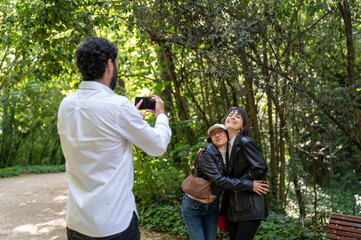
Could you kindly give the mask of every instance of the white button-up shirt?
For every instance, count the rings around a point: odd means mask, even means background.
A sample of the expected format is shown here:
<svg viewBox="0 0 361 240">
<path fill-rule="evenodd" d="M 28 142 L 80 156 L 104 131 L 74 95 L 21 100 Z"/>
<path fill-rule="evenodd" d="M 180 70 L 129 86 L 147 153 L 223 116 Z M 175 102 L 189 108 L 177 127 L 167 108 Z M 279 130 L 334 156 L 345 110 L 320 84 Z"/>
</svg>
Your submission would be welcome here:
<svg viewBox="0 0 361 240">
<path fill-rule="evenodd" d="M 134 178 L 132 144 L 137 146 L 148 154 L 154 156 L 160 156 L 165 152 L 171 137 L 171 131 L 168 118 L 165 114 L 159 114 L 154 127 L 150 126 L 141 116 L 138 110 L 128 98 L 114 94 L 110 88 L 96 81 L 82 81 L 78 90 L 63 99 L 60 105 L 58 113 L 58 131 L 60 136 L 62 148 L 66 161 L 66 169 L 68 180 L 68 198 L 66 222 L 68 227 L 83 234 L 95 237 L 104 237 L 122 232 L 129 226 L 133 213 L 136 209 L 135 201 L 132 191 Z"/>
</svg>

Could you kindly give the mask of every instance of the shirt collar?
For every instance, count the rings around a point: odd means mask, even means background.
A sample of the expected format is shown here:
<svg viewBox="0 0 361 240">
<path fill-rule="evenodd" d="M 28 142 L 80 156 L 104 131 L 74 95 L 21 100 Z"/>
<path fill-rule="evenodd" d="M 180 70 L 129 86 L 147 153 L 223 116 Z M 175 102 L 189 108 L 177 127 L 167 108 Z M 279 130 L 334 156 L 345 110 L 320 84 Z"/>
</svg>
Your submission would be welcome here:
<svg viewBox="0 0 361 240">
<path fill-rule="evenodd" d="M 110 88 L 103 84 L 97 81 L 82 81 L 80 84 L 79 89 L 95 89 L 105 91 L 110 94 L 114 94 L 114 91 L 110 89 Z"/>
<path fill-rule="evenodd" d="M 229 142 L 230 146 L 232 147 L 237 136 L 237 133 Z"/>
</svg>

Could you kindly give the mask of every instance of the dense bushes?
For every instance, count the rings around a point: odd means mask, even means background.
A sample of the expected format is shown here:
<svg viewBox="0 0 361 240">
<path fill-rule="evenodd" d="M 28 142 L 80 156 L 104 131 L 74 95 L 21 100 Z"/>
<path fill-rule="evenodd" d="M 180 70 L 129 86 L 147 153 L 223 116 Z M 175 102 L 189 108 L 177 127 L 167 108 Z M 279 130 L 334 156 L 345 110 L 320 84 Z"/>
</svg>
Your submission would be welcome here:
<svg viewBox="0 0 361 240">
<path fill-rule="evenodd" d="M 302 220 L 299 213 L 299 208 L 293 184 L 288 185 L 288 197 L 286 201 L 285 212 L 280 211 L 278 213 L 271 211 L 268 219 L 262 223 L 258 231 L 256 239 L 323 239 L 326 229 L 327 220 L 331 212 L 339 212 L 347 214 L 357 215 L 361 215 L 361 203 L 357 195 L 360 191 L 356 176 L 351 176 L 354 180 L 355 184 L 349 183 L 347 191 L 340 184 L 349 181 L 350 176 L 340 176 L 326 186 L 317 186 L 317 216 L 314 215 L 315 198 L 313 188 L 308 183 L 303 183 L 301 188 L 307 213 L 306 219 Z M 135 178 L 134 193 L 136 198 L 138 211 L 140 216 L 140 223 L 143 227 L 162 232 L 167 232 L 175 236 L 180 239 L 187 238 L 187 232 L 182 218 L 181 209 L 181 202 L 184 195 L 180 187 L 182 182 L 188 174 L 175 164 L 171 164 L 167 157 L 161 158 L 149 157 L 141 151 L 135 148 Z M 192 152 L 196 152 L 196 149 L 184 152 L 183 158 L 185 162 L 191 162 L 192 158 Z M 227 239 L 227 234 L 219 232 L 219 239 Z"/>
<path fill-rule="evenodd" d="M 181 204 L 169 205 L 160 205 L 156 203 L 149 205 L 144 205 L 140 203 L 137 208 L 140 215 L 140 223 L 144 228 L 155 230 L 153 231 L 166 232 L 178 236 L 182 238 L 187 236 L 187 231 L 184 223 L 182 218 L 181 209 Z"/>
<path fill-rule="evenodd" d="M 271 211 L 267 221 L 262 222 L 260 227 L 255 238 L 257 240 L 269 240 L 273 239 L 278 240 L 282 239 L 286 240 L 297 239 L 308 239 L 313 240 L 320 239 L 324 239 L 324 233 L 320 233 L 313 231 L 310 229 L 302 226 L 302 224 L 296 219 L 287 216 L 282 214 L 278 214 Z"/>
<path fill-rule="evenodd" d="M 0 178 L 8 177 L 17 176 L 24 173 L 47 173 L 64 172 L 65 170 L 65 165 L 35 165 L 31 166 L 17 166 L 5 168 L 0 169 Z"/>
<path fill-rule="evenodd" d="M 187 231 L 182 218 L 181 209 L 181 204 L 173 205 L 159 205 L 156 203 L 147 206 L 140 203 L 138 206 L 138 211 L 140 215 L 140 223 L 143 227 L 161 232 L 167 232 L 176 236 L 180 239 L 187 239 Z M 324 239 L 325 231 L 318 232 L 306 227 L 302 227 L 302 224 L 296 219 L 287 216 L 283 214 L 279 214 L 271 212 L 267 221 L 262 222 L 255 239 L 260 240 L 283 239 L 287 240 L 294 239 L 309 239 L 311 240 Z M 219 231 L 218 234 L 219 239 L 228 239 L 227 234 Z"/>
<path fill-rule="evenodd" d="M 156 231 L 169 233 L 179 239 L 187 239 L 187 231 L 182 218 L 181 209 L 181 202 L 184 194 L 180 188 L 181 183 L 187 174 L 170 165 L 166 159 L 159 159 L 143 155 L 141 151 L 136 150 L 137 158 L 141 157 L 144 159 L 135 161 L 135 181 L 134 192 L 137 203 L 137 207 L 140 217 L 140 224 L 144 227 Z M 340 186 L 344 179 L 337 179 L 338 181 L 322 188 L 318 186 L 318 209 L 321 217 L 315 221 L 310 220 L 315 216 L 309 216 L 303 223 L 299 218 L 298 210 L 295 198 L 296 197 L 292 190 L 290 191 L 286 210 L 289 214 L 276 213 L 271 211 L 267 221 L 262 222 L 255 239 L 324 239 L 326 222 L 331 211 L 354 215 L 361 215 L 361 205 L 358 185 L 349 183 L 347 191 Z M 15 176 L 24 173 L 39 173 L 60 172 L 65 170 L 65 165 L 45 166 L 38 165 L 34 166 L 18 166 L 0 169 L 0 177 L 6 177 Z M 313 202 L 312 188 L 304 186 L 302 190 L 305 197 L 305 201 L 307 212 L 312 212 Z M 219 239 L 227 239 L 227 233 L 218 232 Z"/>
</svg>

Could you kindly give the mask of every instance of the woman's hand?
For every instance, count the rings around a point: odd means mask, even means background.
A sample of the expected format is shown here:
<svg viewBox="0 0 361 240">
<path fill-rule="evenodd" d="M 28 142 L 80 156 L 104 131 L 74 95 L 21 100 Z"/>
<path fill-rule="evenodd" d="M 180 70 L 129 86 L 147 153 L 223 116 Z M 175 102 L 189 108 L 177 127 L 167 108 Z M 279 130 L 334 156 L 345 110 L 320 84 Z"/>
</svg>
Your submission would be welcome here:
<svg viewBox="0 0 361 240">
<path fill-rule="evenodd" d="M 253 191 L 259 195 L 264 195 L 268 193 L 269 191 L 269 186 L 267 181 L 263 181 L 255 180 L 253 182 Z"/>
</svg>

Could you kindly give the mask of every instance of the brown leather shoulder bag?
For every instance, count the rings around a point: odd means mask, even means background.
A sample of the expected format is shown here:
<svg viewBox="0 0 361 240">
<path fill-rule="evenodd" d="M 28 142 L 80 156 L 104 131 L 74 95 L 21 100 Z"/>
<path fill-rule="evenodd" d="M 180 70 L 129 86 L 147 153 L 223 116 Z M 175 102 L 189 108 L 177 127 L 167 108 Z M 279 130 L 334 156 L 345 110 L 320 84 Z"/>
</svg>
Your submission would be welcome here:
<svg viewBox="0 0 361 240">
<path fill-rule="evenodd" d="M 182 187 L 183 192 L 184 192 L 194 197 L 201 199 L 206 199 L 210 197 L 211 193 L 211 182 L 202 178 L 194 176 L 194 172 L 197 165 L 199 158 L 200 153 L 201 154 L 202 150 L 201 148 L 198 152 L 197 156 L 193 164 L 194 168 L 191 171 L 189 175 L 183 182 L 181 187 Z"/>
</svg>

